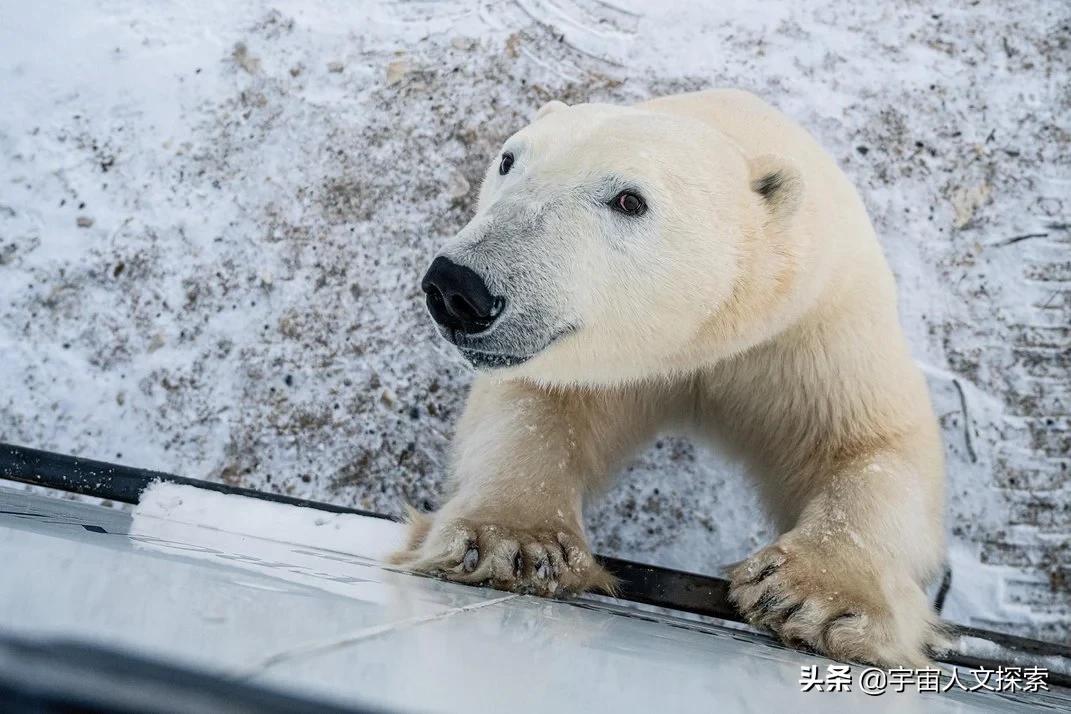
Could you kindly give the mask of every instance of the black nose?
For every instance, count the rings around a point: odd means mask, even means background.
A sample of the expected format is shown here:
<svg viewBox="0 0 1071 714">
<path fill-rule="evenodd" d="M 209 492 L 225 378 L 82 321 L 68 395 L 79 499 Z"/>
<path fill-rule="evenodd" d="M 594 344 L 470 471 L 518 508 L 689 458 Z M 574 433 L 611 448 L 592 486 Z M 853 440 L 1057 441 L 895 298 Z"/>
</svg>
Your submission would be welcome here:
<svg viewBox="0 0 1071 714">
<path fill-rule="evenodd" d="M 434 320 L 442 326 L 469 334 L 480 332 L 488 328 L 499 315 L 504 304 L 504 299 L 493 296 L 480 276 L 471 269 L 453 262 L 445 257 L 440 256 L 435 259 L 422 280 L 421 287 L 426 294 L 427 306 Z"/>
</svg>

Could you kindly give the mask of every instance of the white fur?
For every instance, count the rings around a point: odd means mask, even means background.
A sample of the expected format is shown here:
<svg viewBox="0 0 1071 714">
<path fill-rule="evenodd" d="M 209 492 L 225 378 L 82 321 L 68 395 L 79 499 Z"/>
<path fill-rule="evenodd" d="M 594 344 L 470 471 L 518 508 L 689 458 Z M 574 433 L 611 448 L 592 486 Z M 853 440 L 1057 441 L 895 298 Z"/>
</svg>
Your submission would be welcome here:
<svg viewBox="0 0 1071 714">
<path fill-rule="evenodd" d="M 896 315 L 895 286 L 861 201 L 843 173 L 804 130 L 752 95 L 737 91 L 711 91 L 657 99 L 634 107 L 547 104 L 533 123 L 506 142 L 516 166 L 502 177 L 495 157 L 483 185 L 475 218 L 442 253 L 473 267 L 510 306 L 488 333 L 474 338 L 471 348 L 528 358 L 526 362 L 478 376 L 456 434 L 451 499 L 437 514 L 415 516 L 411 545 L 397 560 L 455 579 L 547 594 L 612 587 L 612 580 L 589 556 L 581 524 L 581 503 L 644 441 L 671 422 L 686 422 L 749 460 L 764 498 L 785 531 L 778 541 L 733 569 L 731 596 L 750 621 L 835 657 L 892 665 L 925 662 L 927 646 L 936 642 L 935 618 L 921 589 L 942 562 L 943 453 L 923 380 L 910 358 Z M 644 216 L 622 216 L 605 204 L 621 186 L 637 189 L 650 207 Z M 766 197 L 757 190 L 771 174 L 777 179 Z"/>
</svg>

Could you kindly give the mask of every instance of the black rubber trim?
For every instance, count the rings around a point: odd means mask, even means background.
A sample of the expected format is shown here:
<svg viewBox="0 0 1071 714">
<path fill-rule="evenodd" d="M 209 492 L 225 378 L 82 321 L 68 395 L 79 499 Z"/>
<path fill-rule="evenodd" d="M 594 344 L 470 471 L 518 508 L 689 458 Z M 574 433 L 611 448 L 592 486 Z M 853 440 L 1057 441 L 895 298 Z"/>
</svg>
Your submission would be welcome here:
<svg viewBox="0 0 1071 714">
<path fill-rule="evenodd" d="M 151 482 L 160 481 L 193 486 L 221 493 L 244 496 L 337 513 L 346 513 L 391 520 L 390 516 L 326 503 L 176 476 L 170 474 L 0 443 L 0 478 L 122 502 L 136 504 L 141 493 Z M 604 556 L 595 556 L 618 580 L 617 599 L 737 622 L 744 621 L 728 600 L 729 581 L 716 577 L 691 573 Z M 970 627 L 947 624 L 951 637 L 965 636 L 982 639 L 1026 657 L 1055 657 L 1067 659 L 1071 669 L 1071 646 Z M 968 667 L 993 667 L 1008 664 L 951 650 L 940 658 L 943 662 Z M 1049 683 L 1071 688 L 1071 676 L 1050 671 Z"/>
<path fill-rule="evenodd" d="M 329 714 L 362 714 L 372 709 L 345 707 L 219 676 L 107 647 L 74 640 L 29 639 L 0 633 L 0 711 L 21 714 L 88 712 L 194 712 L 209 714 L 296 714 L 308 712 L 325 712 Z"/>
<path fill-rule="evenodd" d="M 221 493 L 244 496 L 337 513 L 346 513 L 391 520 L 389 516 L 347 507 L 196 479 L 192 479 L 156 471 L 126 466 L 8 444 L 0 442 L 0 478 L 126 503 L 137 504 L 141 493 L 151 482 L 158 481 L 192 486 Z"/>
<path fill-rule="evenodd" d="M 598 555 L 597 560 L 618 579 L 617 598 L 624 600 L 732 621 L 742 622 L 741 616 L 728 600 L 729 582 L 724 579 Z"/>
</svg>

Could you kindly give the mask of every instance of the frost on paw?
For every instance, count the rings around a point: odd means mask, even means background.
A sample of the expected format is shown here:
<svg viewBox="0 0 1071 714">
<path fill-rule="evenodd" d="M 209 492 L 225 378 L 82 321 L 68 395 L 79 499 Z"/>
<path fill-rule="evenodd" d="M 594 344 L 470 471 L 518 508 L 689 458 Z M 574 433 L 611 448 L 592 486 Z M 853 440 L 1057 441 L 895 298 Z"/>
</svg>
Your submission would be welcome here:
<svg viewBox="0 0 1071 714">
<path fill-rule="evenodd" d="M 779 541 L 736 566 L 730 572 L 730 598 L 751 624 L 773 630 L 787 645 L 808 648 L 838 660 L 862 662 L 885 666 L 927 666 L 927 651 L 941 642 L 934 615 L 921 588 L 908 578 L 882 573 L 865 557 L 831 558 L 802 544 L 787 544 Z M 895 597 L 886 594 L 891 589 Z"/>
<path fill-rule="evenodd" d="M 411 519 L 412 536 L 408 547 L 391 558 L 393 562 L 419 572 L 436 575 L 455 582 L 488 585 L 497 589 L 521 593 L 564 597 L 590 590 L 613 591 L 614 579 L 593 557 L 582 537 L 565 531 L 512 528 L 492 523 L 457 521 L 433 528 L 429 526 L 430 516 L 419 514 L 420 520 Z"/>
</svg>

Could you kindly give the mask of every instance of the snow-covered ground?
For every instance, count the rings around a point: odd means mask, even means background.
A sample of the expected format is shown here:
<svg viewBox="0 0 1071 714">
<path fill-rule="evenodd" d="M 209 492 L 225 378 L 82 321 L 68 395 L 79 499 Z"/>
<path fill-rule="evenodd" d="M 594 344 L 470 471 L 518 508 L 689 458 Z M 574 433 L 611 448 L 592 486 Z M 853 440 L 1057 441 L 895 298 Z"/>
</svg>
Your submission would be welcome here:
<svg viewBox="0 0 1071 714">
<path fill-rule="evenodd" d="M 437 502 L 448 438 L 472 372 L 434 335 L 417 283 L 434 248 L 467 220 L 485 160 L 546 99 L 627 101 L 688 89 L 734 85 L 758 92 L 810 128 L 859 185 L 900 283 L 903 324 L 930 379 L 948 450 L 951 552 L 955 575 L 947 613 L 951 618 L 1066 641 L 1071 635 L 1071 100 L 1071 7 L 1065 2 L 792 2 L 648 3 L 631 0 L 517 0 L 510 2 L 13 2 L 0 3 L 0 440 L 397 513 L 404 499 L 429 507 Z M 601 552 L 707 572 L 745 555 L 772 536 L 742 472 L 678 437 L 665 437 L 641 455 L 588 518 Z"/>
</svg>

